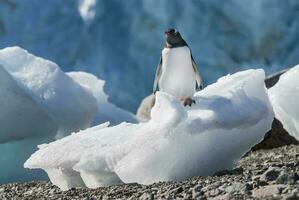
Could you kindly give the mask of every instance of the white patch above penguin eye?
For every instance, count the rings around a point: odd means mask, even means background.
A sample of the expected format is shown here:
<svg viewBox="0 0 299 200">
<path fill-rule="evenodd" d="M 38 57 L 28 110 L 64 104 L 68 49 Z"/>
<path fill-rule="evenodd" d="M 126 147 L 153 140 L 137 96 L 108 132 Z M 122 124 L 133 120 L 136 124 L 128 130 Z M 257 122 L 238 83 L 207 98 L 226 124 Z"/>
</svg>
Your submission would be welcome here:
<svg viewBox="0 0 299 200">
<path fill-rule="evenodd" d="M 174 34 L 175 36 L 179 33 L 178 32 L 175 28 L 174 30 Z"/>
</svg>

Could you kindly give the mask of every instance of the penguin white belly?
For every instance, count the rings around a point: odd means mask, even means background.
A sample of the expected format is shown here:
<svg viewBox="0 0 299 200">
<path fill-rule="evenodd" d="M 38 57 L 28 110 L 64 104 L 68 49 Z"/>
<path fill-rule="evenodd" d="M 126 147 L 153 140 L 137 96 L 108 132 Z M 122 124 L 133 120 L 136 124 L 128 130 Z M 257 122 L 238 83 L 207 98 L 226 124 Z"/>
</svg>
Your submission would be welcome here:
<svg viewBox="0 0 299 200">
<path fill-rule="evenodd" d="M 188 47 L 179 47 L 175 48 L 164 48 L 162 52 L 162 73 L 159 82 L 159 90 L 171 94 L 177 98 L 181 98 L 193 96 L 195 92 L 196 81 L 195 72 L 192 66 L 191 53 Z"/>
</svg>

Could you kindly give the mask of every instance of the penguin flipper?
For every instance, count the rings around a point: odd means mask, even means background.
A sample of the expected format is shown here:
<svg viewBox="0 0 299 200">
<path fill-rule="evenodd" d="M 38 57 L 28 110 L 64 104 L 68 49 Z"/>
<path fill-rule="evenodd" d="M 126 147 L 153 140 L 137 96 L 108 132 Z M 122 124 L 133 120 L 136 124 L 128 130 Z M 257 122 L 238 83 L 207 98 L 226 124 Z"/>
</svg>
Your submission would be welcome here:
<svg viewBox="0 0 299 200">
<path fill-rule="evenodd" d="M 162 72 L 162 57 L 161 55 L 160 60 L 157 66 L 155 78 L 153 88 L 153 93 L 155 94 L 157 90 L 159 80 L 161 76 Z"/>
<path fill-rule="evenodd" d="M 202 90 L 203 88 L 203 84 L 202 79 L 199 72 L 197 65 L 191 53 L 192 66 L 194 70 L 195 74 L 196 82 L 196 91 Z"/>
</svg>

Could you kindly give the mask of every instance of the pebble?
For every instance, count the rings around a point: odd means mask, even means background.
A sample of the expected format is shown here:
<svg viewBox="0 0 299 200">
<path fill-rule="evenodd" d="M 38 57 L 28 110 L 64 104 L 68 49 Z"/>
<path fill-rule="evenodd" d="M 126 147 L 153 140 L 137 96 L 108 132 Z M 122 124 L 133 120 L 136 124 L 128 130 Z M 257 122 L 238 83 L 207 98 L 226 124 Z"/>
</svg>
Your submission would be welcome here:
<svg viewBox="0 0 299 200">
<path fill-rule="evenodd" d="M 140 199 L 144 200 L 165 199 L 197 199 L 201 200 L 214 199 L 264 199 L 270 199 L 299 200 L 299 177 L 298 173 L 299 169 L 299 145 L 291 145 L 269 150 L 261 150 L 249 153 L 235 164 L 234 169 L 230 170 L 224 170 L 212 176 L 204 177 L 199 176 L 182 182 L 160 182 L 149 185 L 141 185 L 136 183 L 117 186 L 104 187 L 95 189 L 81 188 L 72 189 L 68 191 L 64 192 L 49 182 L 43 181 L 38 181 L 26 183 L 16 183 L 0 185 L 0 200 L 21 200 L 25 199 L 30 200 L 40 199 L 55 200 L 53 199 L 69 200 L 73 199 L 80 200 L 94 200 L 107 199 L 131 200 Z"/>
<path fill-rule="evenodd" d="M 278 167 L 270 167 L 261 175 L 260 180 L 263 181 L 267 182 L 271 181 L 275 181 L 278 178 L 282 171 L 282 169 Z"/>
<path fill-rule="evenodd" d="M 283 199 L 288 200 L 298 200 L 299 198 L 299 188 L 295 188 L 291 193 L 292 194 L 285 195 L 287 196 Z"/>
</svg>

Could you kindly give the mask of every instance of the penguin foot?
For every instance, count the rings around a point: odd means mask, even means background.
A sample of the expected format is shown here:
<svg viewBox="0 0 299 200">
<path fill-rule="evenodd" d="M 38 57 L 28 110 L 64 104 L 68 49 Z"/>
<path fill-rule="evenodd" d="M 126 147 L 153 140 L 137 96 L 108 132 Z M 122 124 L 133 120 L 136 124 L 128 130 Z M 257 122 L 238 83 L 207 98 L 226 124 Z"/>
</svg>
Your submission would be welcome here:
<svg viewBox="0 0 299 200">
<path fill-rule="evenodd" d="M 194 100 L 189 97 L 185 99 L 184 98 L 184 102 L 183 105 L 186 106 L 187 106 L 187 105 L 191 107 L 191 106 L 194 102 L 194 105 L 196 103 L 195 100 Z"/>
</svg>

